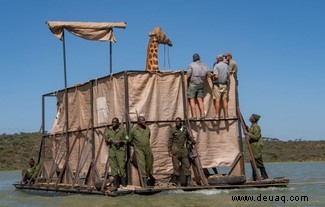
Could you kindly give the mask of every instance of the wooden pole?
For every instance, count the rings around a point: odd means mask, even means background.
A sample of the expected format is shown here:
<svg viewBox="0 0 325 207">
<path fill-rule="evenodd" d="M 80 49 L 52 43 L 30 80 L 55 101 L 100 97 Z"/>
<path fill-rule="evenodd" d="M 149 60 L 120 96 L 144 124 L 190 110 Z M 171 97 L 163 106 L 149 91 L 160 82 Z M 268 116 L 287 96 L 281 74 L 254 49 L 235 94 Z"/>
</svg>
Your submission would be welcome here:
<svg viewBox="0 0 325 207">
<path fill-rule="evenodd" d="M 78 133 L 70 149 L 68 154 L 67 154 L 65 162 L 63 167 L 59 175 L 58 179 L 56 183 L 56 185 L 60 182 L 63 176 L 63 175 L 65 172 L 68 165 L 69 160 L 70 156 L 72 153 L 72 151 L 78 138 L 79 134 L 80 133 Z"/>
<path fill-rule="evenodd" d="M 125 107 L 126 125 L 126 129 L 128 138 L 131 130 L 132 124 L 129 112 L 129 93 L 128 82 L 128 78 L 127 71 L 125 71 L 124 74 L 124 78 L 125 96 Z M 144 187 L 144 184 L 142 178 L 142 174 L 140 169 L 139 164 L 136 153 L 136 147 L 134 143 L 133 152 L 134 153 L 137 164 L 139 180 L 141 186 Z M 127 159 L 128 161 L 127 166 L 129 170 L 127 172 L 128 176 L 128 180 L 130 179 L 132 174 L 131 169 L 130 159 L 131 153 L 131 149 L 129 145 L 127 145 Z M 137 116 L 138 118 L 138 113 Z"/>
<path fill-rule="evenodd" d="M 36 177 L 34 184 L 38 183 L 39 178 L 39 174 L 40 175 L 42 170 L 44 166 L 45 160 L 49 157 L 47 156 L 51 153 L 49 153 L 43 154 L 44 157 L 39 164 L 40 165 L 39 170 Z M 49 152 L 51 145 L 46 146 L 48 147 L 44 146 L 45 149 L 44 150 L 45 152 Z M 44 176 L 47 177 L 47 176 L 48 175 Z"/>
<path fill-rule="evenodd" d="M 238 153 L 235 159 L 230 168 L 229 172 L 227 173 L 228 177 L 233 171 L 236 166 L 241 159 L 243 159 L 243 155 L 240 151 L 240 153 Z"/>
<path fill-rule="evenodd" d="M 97 172 L 97 166 L 96 168 L 97 162 L 99 158 L 100 153 L 105 139 L 104 135 L 101 141 L 97 154 L 95 158 L 95 160 L 93 160 L 93 163 L 91 169 L 90 175 L 89 178 L 90 176 L 90 181 L 94 182 L 93 180 L 93 176 L 94 172 Z M 89 186 L 91 182 L 89 182 L 88 185 Z M 97 178 L 98 180 L 98 177 Z"/>
<path fill-rule="evenodd" d="M 68 97 L 67 79 L 67 75 L 66 58 L 65 40 L 65 34 L 63 29 L 62 36 L 63 53 L 64 71 L 64 77 L 65 95 L 65 120 L 66 134 L 65 132 L 66 140 L 66 149 L 67 151 L 66 156 L 67 154 L 66 160 L 68 160 L 69 148 L 70 148 L 69 139 L 69 122 Z M 67 178 L 68 180 L 68 177 Z"/>
<path fill-rule="evenodd" d="M 54 158 L 51 166 L 50 173 L 47 179 L 47 184 L 49 184 L 54 174 L 54 167 L 56 163 L 55 162 L 57 159 L 59 155 L 59 152 L 61 148 L 60 145 L 62 144 L 60 144 L 63 140 L 61 139 L 65 138 L 63 136 L 64 132 L 64 128 L 63 128 L 61 134 L 60 139 L 59 137 L 60 143 L 59 141 L 56 151 L 56 155 L 55 153 Z M 64 153 L 59 160 L 58 164 L 60 163 L 64 156 Z M 64 146 L 64 150 L 66 151 L 66 149 Z M 64 127 L 66 126 L 62 126 Z M 55 140 L 55 137 L 54 138 Z"/>
<path fill-rule="evenodd" d="M 129 139 L 129 133 L 131 129 L 131 122 L 129 114 L 129 99 L 128 80 L 128 74 L 125 70 L 123 75 L 124 77 L 124 81 L 125 99 L 125 124 L 126 132 Z M 130 183 L 132 175 L 132 170 L 130 161 L 131 153 L 131 147 L 128 143 L 126 146 L 126 171 L 128 183 Z"/>
<path fill-rule="evenodd" d="M 107 177 L 109 173 L 109 169 L 108 171 L 109 165 L 109 152 L 108 154 L 105 166 L 104 180 L 101 187 L 101 191 L 105 192 L 104 191 L 104 188 L 106 184 Z"/>
<path fill-rule="evenodd" d="M 83 154 L 84 150 L 85 144 L 88 134 L 91 121 L 90 118 L 89 120 L 86 133 L 85 132 L 85 136 L 82 144 L 80 156 L 78 160 L 77 166 L 76 169 L 76 173 L 75 178 L 73 182 L 72 187 L 73 188 L 75 184 L 79 179 L 80 172 L 83 166 L 81 168 L 80 165 L 82 156 L 84 153 Z"/>
<path fill-rule="evenodd" d="M 189 150 L 191 150 L 195 156 L 193 160 L 191 158 L 190 160 L 194 166 L 193 165 L 194 173 L 196 170 L 197 174 L 196 177 L 198 176 L 201 181 L 201 184 L 205 186 L 209 185 L 206 177 L 203 171 L 203 169 L 200 161 L 199 154 L 194 144 L 192 144 L 194 140 L 193 134 L 192 132 L 191 123 L 190 123 L 187 115 L 186 104 L 187 103 L 185 89 L 185 84 L 184 80 L 185 76 L 184 77 L 184 72 L 182 72 L 182 92 L 183 98 L 184 116 L 185 122 L 188 127 L 188 129 L 190 136 L 191 142 L 192 142 Z"/>
<path fill-rule="evenodd" d="M 238 114 L 237 109 L 239 106 L 239 97 L 238 88 L 238 84 L 237 80 L 233 74 L 232 76 L 234 81 L 230 84 L 235 84 L 235 92 L 236 108 L 236 114 Z M 238 120 L 237 125 L 238 123 L 238 139 L 240 152 L 243 154 L 243 146 L 242 137 L 241 124 Z M 245 175 L 245 168 L 244 161 L 244 157 L 242 156 L 240 160 L 240 171 L 241 175 Z"/>
<path fill-rule="evenodd" d="M 143 179 L 140 165 L 137 154 L 136 151 L 137 153 L 137 149 L 136 144 L 133 144 L 134 152 L 132 153 L 134 153 L 137 166 L 138 173 L 141 186 L 144 187 L 146 186 L 146 183 L 144 183 Z M 128 112 L 128 114 L 129 118 L 128 116 L 129 121 L 131 121 L 129 114 Z M 138 119 L 138 114 L 136 109 L 136 114 Z M 146 127 L 148 127 L 147 125 Z M 131 126 L 131 123 L 130 124 Z"/>
<path fill-rule="evenodd" d="M 109 45 L 110 53 L 110 75 L 112 75 L 112 43 L 111 41 Z"/>
</svg>

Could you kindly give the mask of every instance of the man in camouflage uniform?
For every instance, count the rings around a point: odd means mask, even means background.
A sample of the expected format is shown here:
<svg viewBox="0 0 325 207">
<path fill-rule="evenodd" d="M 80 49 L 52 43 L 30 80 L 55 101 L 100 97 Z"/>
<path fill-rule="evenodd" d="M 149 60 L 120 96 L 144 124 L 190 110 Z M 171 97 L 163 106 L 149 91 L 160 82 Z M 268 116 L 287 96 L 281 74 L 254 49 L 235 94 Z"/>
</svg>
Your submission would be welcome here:
<svg viewBox="0 0 325 207">
<path fill-rule="evenodd" d="M 189 133 L 187 129 L 182 125 L 182 121 L 180 117 L 175 118 L 176 127 L 170 129 L 170 134 L 168 142 L 168 150 L 169 154 L 172 158 L 173 165 L 174 171 L 174 175 L 176 179 L 176 185 L 180 187 L 180 170 L 181 168 L 183 172 L 186 177 L 186 186 L 191 185 L 191 176 L 189 160 L 188 154 L 188 150 L 186 146 L 187 142 L 190 142 Z"/>
<path fill-rule="evenodd" d="M 249 137 L 249 141 L 254 157 L 257 167 L 258 168 L 260 169 L 262 179 L 268 179 L 268 175 L 267 174 L 263 163 L 262 154 L 263 147 L 261 131 L 260 127 L 258 124 L 258 120 L 260 119 L 260 115 L 254 114 L 252 114 L 249 120 L 251 122 L 251 126 L 250 127 L 245 133 L 245 135 Z M 256 180 L 256 176 L 254 170 L 253 171 L 253 179 Z"/>
<path fill-rule="evenodd" d="M 136 156 L 138 168 L 139 169 L 141 174 L 144 187 L 147 187 L 147 182 L 148 182 L 152 185 L 154 185 L 155 179 L 152 175 L 153 163 L 153 154 L 150 145 L 150 128 L 145 125 L 145 119 L 143 116 L 139 116 L 137 125 L 132 128 L 129 135 L 130 142 L 132 143 L 135 149 Z"/>
<path fill-rule="evenodd" d="M 107 146 L 109 146 L 109 162 L 111 166 L 111 173 L 114 178 L 114 190 L 115 192 L 118 188 L 120 183 L 120 179 L 121 179 L 123 188 L 127 187 L 126 186 L 126 180 L 125 163 L 126 159 L 125 152 L 125 144 L 127 143 L 126 134 L 124 129 L 120 127 L 119 119 L 117 118 L 113 118 L 112 123 L 112 127 L 108 130 L 106 142 Z"/>
<path fill-rule="evenodd" d="M 39 164 L 35 164 L 35 160 L 32 158 L 30 158 L 29 162 L 30 168 L 26 169 L 25 168 L 22 172 L 23 182 L 25 184 L 29 183 L 33 183 L 35 182 L 35 178 L 37 177 L 40 170 L 40 166 Z"/>
</svg>

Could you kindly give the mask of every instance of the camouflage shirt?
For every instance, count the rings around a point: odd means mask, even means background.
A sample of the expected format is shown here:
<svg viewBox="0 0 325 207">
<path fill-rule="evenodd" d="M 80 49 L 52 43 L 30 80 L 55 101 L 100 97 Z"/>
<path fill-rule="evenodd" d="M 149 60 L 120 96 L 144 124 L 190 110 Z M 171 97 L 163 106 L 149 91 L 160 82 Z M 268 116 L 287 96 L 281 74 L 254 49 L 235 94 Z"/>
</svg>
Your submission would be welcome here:
<svg viewBox="0 0 325 207">
<path fill-rule="evenodd" d="M 252 124 L 249 130 L 248 137 L 249 135 L 249 142 L 251 145 L 252 150 L 255 158 L 258 159 L 262 156 L 263 143 L 262 140 L 261 130 L 258 124 L 257 123 L 253 123 L 255 124 Z"/>
<path fill-rule="evenodd" d="M 113 128 L 109 128 L 109 129 L 106 136 L 107 136 L 107 138 L 112 140 L 112 144 L 110 146 L 111 149 L 116 150 L 121 148 L 119 147 L 117 147 L 116 142 L 124 142 L 122 143 L 126 144 L 128 140 L 127 141 L 126 136 L 125 129 L 120 127 L 115 130 Z"/>
<path fill-rule="evenodd" d="M 129 137 L 130 141 L 131 142 L 132 142 L 138 147 L 150 147 L 150 128 L 146 126 L 146 128 L 145 129 L 141 128 L 138 124 L 131 129 Z"/>
<path fill-rule="evenodd" d="M 189 138 L 189 134 L 187 129 L 183 126 L 179 129 L 175 127 L 171 129 L 168 142 L 168 149 L 170 153 L 172 150 L 172 146 L 175 145 L 176 145 L 178 149 L 180 149 L 184 148 L 186 143 Z"/>
</svg>

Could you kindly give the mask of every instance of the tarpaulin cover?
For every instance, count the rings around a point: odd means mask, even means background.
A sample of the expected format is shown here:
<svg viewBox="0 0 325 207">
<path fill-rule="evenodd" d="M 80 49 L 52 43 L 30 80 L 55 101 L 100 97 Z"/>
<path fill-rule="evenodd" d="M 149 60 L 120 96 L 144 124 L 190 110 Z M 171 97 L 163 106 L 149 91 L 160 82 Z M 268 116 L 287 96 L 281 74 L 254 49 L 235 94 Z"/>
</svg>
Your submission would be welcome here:
<svg viewBox="0 0 325 207">
<path fill-rule="evenodd" d="M 72 34 L 85 39 L 87 40 L 106 41 L 116 42 L 116 40 L 114 36 L 113 28 L 126 28 L 126 23 L 124 22 L 72 22 L 52 21 L 47 22 L 49 28 L 54 35 L 61 40 L 62 40 L 63 33 L 64 29 L 68 31 Z"/>
<path fill-rule="evenodd" d="M 154 175 L 158 177 L 164 177 L 173 173 L 172 161 L 168 154 L 167 143 L 170 129 L 175 126 L 174 122 L 169 122 L 177 117 L 185 118 L 185 111 L 190 118 L 191 116 L 186 93 L 187 89 L 186 82 L 186 76 L 183 71 L 168 71 L 159 73 L 139 72 L 125 72 L 106 77 L 74 87 L 68 88 L 68 101 L 69 131 L 77 131 L 79 128 L 84 129 L 88 128 L 91 120 L 91 105 L 93 105 L 93 110 L 95 134 L 95 144 L 94 148 L 95 154 L 98 158 L 97 164 L 100 171 L 103 172 L 107 157 L 108 149 L 105 143 L 98 154 L 104 135 L 105 125 L 111 124 L 111 120 L 115 117 L 119 118 L 120 122 L 125 122 L 127 109 L 133 124 L 137 121 L 137 115 L 143 115 L 148 123 L 151 130 L 151 145 L 154 156 Z M 191 126 L 194 137 L 197 142 L 196 146 L 198 150 L 202 166 L 205 168 L 221 166 L 229 167 L 234 161 L 236 157 L 240 152 L 238 142 L 238 121 L 236 118 L 236 107 L 234 78 L 231 75 L 230 80 L 229 103 L 229 116 L 234 118 L 227 120 L 211 120 L 191 122 Z M 56 134 L 61 133 L 65 128 L 65 93 L 64 90 L 57 93 L 58 108 L 57 115 L 51 133 Z M 204 101 L 207 117 L 212 117 L 216 114 L 211 94 L 213 85 L 210 79 L 207 79 L 204 84 Z M 71 157 L 72 168 L 76 168 L 78 158 L 84 138 L 80 139 L 82 140 L 77 141 L 72 153 Z M 70 139 L 70 148 L 77 134 L 74 133 Z M 91 131 L 89 131 L 87 137 L 90 138 Z M 183 110 L 185 105 L 188 110 Z M 87 143 L 91 143 L 88 139 Z"/>
</svg>

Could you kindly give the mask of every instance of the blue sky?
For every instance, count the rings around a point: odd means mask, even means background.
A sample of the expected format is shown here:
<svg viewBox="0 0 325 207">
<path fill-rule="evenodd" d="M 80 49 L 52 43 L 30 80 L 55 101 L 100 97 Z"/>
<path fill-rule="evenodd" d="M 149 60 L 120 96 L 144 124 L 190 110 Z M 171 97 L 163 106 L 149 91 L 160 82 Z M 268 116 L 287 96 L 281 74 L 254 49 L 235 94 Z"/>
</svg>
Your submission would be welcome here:
<svg viewBox="0 0 325 207">
<path fill-rule="evenodd" d="M 78 0 L 29 0 L 2 0 L 0 10 L 1 23 L 0 56 L 1 79 L 0 84 L 0 133 L 36 132 L 41 128 L 41 95 L 64 88 L 62 43 L 52 35 L 45 23 L 47 21 L 127 21 L 127 29 L 115 29 L 117 43 L 113 45 L 113 73 L 125 70 L 142 70 L 145 66 L 148 32 L 159 24 L 175 46 L 169 48 L 170 68 L 164 60 L 164 46 L 159 47 L 160 69 L 186 69 L 192 58 L 193 53 L 200 53 L 202 61 L 211 66 L 217 54 L 230 51 L 239 67 L 239 90 L 241 110 L 247 123 L 251 113 L 257 113 L 261 115 L 260 125 L 264 136 L 288 140 L 302 139 L 307 140 L 325 140 L 324 120 L 325 116 L 324 80 L 325 76 L 325 26 L 325 0 L 271 0 L 223 1 L 215 0 L 205 1 L 175 0 L 153 1 L 131 1 L 121 0 L 117 1 L 101 0 L 86 1 Z M 95 78 L 109 74 L 109 48 L 108 43 L 88 41 L 66 34 L 67 76 L 69 86 Z M 51 111 L 55 110 L 55 99 L 47 101 L 47 110 Z M 54 112 L 50 112 L 47 122 L 50 130 Z"/>
</svg>

